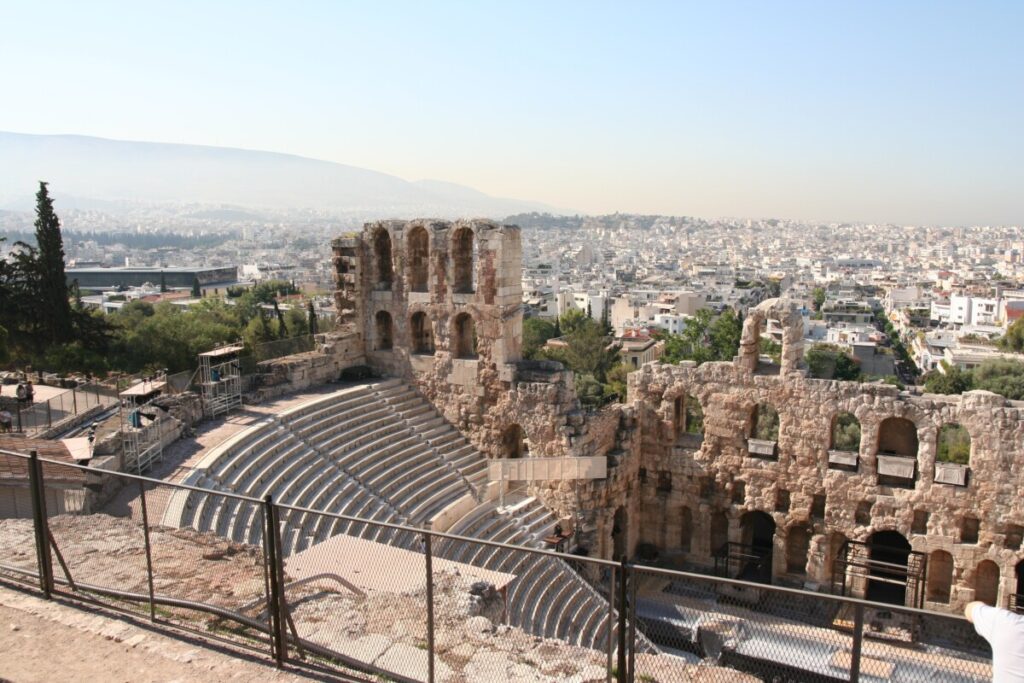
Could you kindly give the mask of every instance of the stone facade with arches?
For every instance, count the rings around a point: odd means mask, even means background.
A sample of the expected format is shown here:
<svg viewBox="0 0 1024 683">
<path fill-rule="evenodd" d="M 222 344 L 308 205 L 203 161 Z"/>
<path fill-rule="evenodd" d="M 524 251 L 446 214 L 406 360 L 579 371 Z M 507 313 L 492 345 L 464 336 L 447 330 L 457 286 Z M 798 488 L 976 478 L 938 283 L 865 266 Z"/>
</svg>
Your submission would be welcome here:
<svg viewBox="0 0 1024 683">
<path fill-rule="evenodd" d="M 981 390 L 958 396 L 913 395 L 888 385 L 810 379 L 802 367 L 801 317 L 786 301 L 770 300 L 747 312 L 738 356 L 731 362 L 647 364 L 629 376 L 627 400 L 596 411 L 585 411 L 576 395 L 572 375 L 557 363 L 522 360 L 521 253 L 519 229 L 484 220 L 457 221 L 379 221 L 334 241 L 339 329 L 321 346 L 344 350 L 344 364 L 365 363 L 377 371 L 410 380 L 483 452 L 491 457 L 607 456 L 609 478 L 586 482 L 535 482 L 530 489 L 580 534 L 576 538 L 593 554 L 609 558 L 647 543 L 686 566 L 711 569 L 717 548 L 753 538 L 748 522 L 757 512 L 758 542 L 770 545 L 767 570 L 771 580 L 830 591 L 842 577 L 834 575 L 841 549 L 889 531 L 906 540 L 915 557 L 931 558 L 919 588 L 926 608 L 955 611 L 978 595 L 1006 606 L 1024 583 L 1017 580 L 1024 533 L 1024 405 Z M 771 365 L 759 358 L 760 333 L 772 319 L 783 329 L 781 364 Z M 939 431 L 949 424 L 962 427 L 958 449 L 966 463 L 939 460 Z M 757 430 L 755 416 L 773 415 L 771 429 Z M 836 422 L 841 415 L 843 432 L 837 442 Z"/>
</svg>

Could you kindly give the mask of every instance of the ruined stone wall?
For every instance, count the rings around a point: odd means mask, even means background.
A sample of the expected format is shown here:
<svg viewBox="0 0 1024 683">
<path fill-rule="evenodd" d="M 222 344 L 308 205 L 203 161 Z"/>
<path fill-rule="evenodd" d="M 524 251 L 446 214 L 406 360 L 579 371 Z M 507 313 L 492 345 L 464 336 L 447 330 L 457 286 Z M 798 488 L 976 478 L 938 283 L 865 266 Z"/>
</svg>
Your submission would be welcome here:
<svg viewBox="0 0 1024 683">
<path fill-rule="evenodd" d="M 808 379 L 798 371 L 766 375 L 742 353 L 733 363 L 708 363 L 701 366 L 649 364 L 629 377 L 629 399 L 641 422 L 642 517 L 638 538 L 698 565 L 712 565 L 712 526 L 725 515 L 728 540 L 744 542 L 744 514 L 758 510 L 771 516 L 775 524 L 772 570 L 776 579 L 825 588 L 832 582 L 833 557 L 843 539 L 867 541 L 874 532 L 893 530 L 907 538 L 913 550 L 929 554 L 941 550 L 953 556 L 954 568 L 950 601 L 926 601 L 928 608 L 956 610 L 975 597 L 975 572 L 980 561 L 992 560 L 1000 569 L 1000 605 L 1016 592 L 1015 567 L 1024 556 L 1014 527 L 1024 526 L 1024 503 L 1020 497 L 1024 443 L 1024 407 L 987 392 L 973 391 L 960 397 L 911 395 L 892 386 Z M 912 421 L 918 441 L 913 480 L 879 479 L 878 441 L 882 421 L 895 416 Z M 950 422 L 966 427 L 973 440 L 965 486 L 935 481 L 938 430 Z M 842 411 L 853 413 L 861 425 L 861 442 L 852 467 L 829 464 L 833 418 Z M 777 409 L 780 420 L 775 455 L 758 455 L 750 442 L 754 407 L 763 402 Z M 703 437 L 680 433 L 676 420 L 675 398 L 688 395 L 698 400 L 703 410 Z M 805 548 L 806 563 L 798 567 L 787 555 L 791 533 L 797 542 L 802 528 L 809 530 L 810 542 Z M 979 520 L 978 541 L 961 539 L 965 517 Z"/>
</svg>

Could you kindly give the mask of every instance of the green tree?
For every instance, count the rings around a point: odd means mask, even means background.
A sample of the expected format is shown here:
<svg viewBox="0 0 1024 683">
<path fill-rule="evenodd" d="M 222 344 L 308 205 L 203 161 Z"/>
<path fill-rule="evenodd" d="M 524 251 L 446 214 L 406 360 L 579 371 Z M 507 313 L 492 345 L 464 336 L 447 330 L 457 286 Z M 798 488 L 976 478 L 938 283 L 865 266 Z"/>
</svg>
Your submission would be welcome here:
<svg viewBox="0 0 1024 683">
<path fill-rule="evenodd" d="M 160 289 L 161 293 L 166 293 L 168 290 L 166 282 L 166 278 L 165 273 L 161 270 L 160 277 Z"/>
<path fill-rule="evenodd" d="M 812 292 L 812 298 L 815 311 L 820 311 L 826 299 L 826 290 L 821 287 L 815 287 Z"/>
<path fill-rule="evenodd" d="M 952 367 L 943 361 L 943 368 L 945 372 L 933 371 L 926 376 L 924 385 L 927 392 L 937 394 L 959 394 L 971 390 L 973 383 L 972 373 L 963 371 L 956 367 Z"/>
<path fill-rule="evenodd" d="M 202 293 L 201 286 L 198 277 L 194 277 L 191 292 L 191 296 L 194 298 L 202 298 Z"/>
<path fill-rule="evenodd" d="M 939 432 L 937 445 L 936 460 L 940 462 L 947 462 L 961 464 L 969 464 L 971 441 L 970 435 L 965 428 L 957 424 L 950 423 L 942 426 Z"/>
<path fill-rule="evenodd" d="M 577 309 L 570 309 L 559 318 L 561 335 L 571 335 L 586 324 L 586 321 L 590 319 L 584 312 Z"/>
<path fill-rule="evenodd" d="M 858 361 L 844 352 L 837 346 L 830 344 L 815 344 L 805 353 L 805 358 L 811 377 L 819 379 L 833 379 L 851 381 L 857 381 L 861 379 L 861 373 Z"/>
<path fill-rule="evenodd" d="M 524 358 L 533 359 L 548 339 L 555 337 L 556 328 L 554 324 L 548 321 L 538 318 L 527 318 L 523 323 L 523 347 L 522 351 Z"/>
<path fill-rule="evenodd" d="M 738 352 L 742 334 L 742 322 L 732 309 L 726 309 L 709 327 L 710 346 L 714 361 L 731 361 Z"/>
<path fill-rule="evenodd" d="M 64 252 L 59 219 L 53 209 L 53 201 L 48 192 L 47 183 L 40 181 L 36 199 L 36 213 L 35 230 L 37 257 L 37 294 L 35 302 L 38 320 L 45 340 L 50 343 L 63 343 L 71 340 L 73 336 L 72 319 L 64 260 Z"/>
<path fill-rule="evenodd" d="M 273 308 L 278 324 L 277 336 L 280 339 L 288 338 L 289 334 L 288 329 L 282 312 L 276 299 L 273 301 Z"/>
<path fill-rule="evenodd" d="M 636 370 L 633 366 L 625 363 L 619 363 L 609 370 L 607 374 L 607 381 L 604 388 L 604 398 L 614 398 L 620 401 L 624 401 L 627 396 L 627 382 L 628 375 Z"/>
<path fill-rule="evenodd" d="M 0 324 L 0 363 L 4 363 L 8 362 L 10 356 L 8 346 L 8 331 Z"/>
<path fill-rule="evenodd" d="M 993 359 L 985 361 L 972 371 L 973 388 L 994 392 L 1012 400 L 1024 400 L 1024 363 L 1013 359 Z"/>
<path fill-rule="evenodd" d="M 999 339 L 999 346 L 1006 350 L 1019 353 L 1024 351 L 1024 318 L 1023 316 L 1009 326 L 1005 335 Z"/>
</svg>

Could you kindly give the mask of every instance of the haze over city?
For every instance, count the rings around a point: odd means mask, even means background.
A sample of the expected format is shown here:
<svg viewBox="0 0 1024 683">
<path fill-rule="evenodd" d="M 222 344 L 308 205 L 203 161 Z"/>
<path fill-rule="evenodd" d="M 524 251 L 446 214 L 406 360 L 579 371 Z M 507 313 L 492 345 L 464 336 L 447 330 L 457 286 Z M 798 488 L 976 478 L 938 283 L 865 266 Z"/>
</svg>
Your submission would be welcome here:
<svg viewBox="0 0 1024 683">
<path fill-rule="evenodd" d="M 457 183 L 496 197 L 512 197 L 569 212 L 751 217 L 953 225 L 1020 224 L 1024 209 L 1023 143 L 1017 124 L 1024 100 L 1024 65 L 1017 35 L 1024 13 L 1018 3 L 784 3 L 652 4 L 628 8 L 611 5 L 410 3 L 312 3 L 294 7 L 229 3 L 145 7 L 127 3 L 15 3 L 4 8 L 7 31 L 0 47 L 5 104 L 0 114 L 0 130 L 269 150 L 371 169 L 411 181 L 430 179 Z"/>
</svg>

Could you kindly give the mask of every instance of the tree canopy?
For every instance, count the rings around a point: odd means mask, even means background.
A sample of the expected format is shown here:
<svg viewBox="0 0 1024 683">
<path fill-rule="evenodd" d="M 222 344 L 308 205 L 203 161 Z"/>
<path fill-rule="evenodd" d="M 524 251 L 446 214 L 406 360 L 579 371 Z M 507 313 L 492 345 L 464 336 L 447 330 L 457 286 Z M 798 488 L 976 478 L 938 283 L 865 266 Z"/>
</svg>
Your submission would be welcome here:
<svg viewBox="0 0 1024 683">
<path fill-rule="evenodd" d="M 677 364 L 683 360 L 693 360 L 699 364 L 710 361 L 730 361 L 737 354 L 742 333 L 742 322 L 730 308 L 716 317 L 710 309 L 699 309 L 693 317 L 687 320 L 686 328 L 679 334 L 663 334 L 665 349 L 661 359 L 665 363 Z"/>
<path fill-rule="evenodd" d="M 957 394 L 972 390 L 987 390 L 1013 400 L 1024 400 L 1024 362 L 1009 358 L 995 358 L 984 361 L 976 368 L 966 371 L 945 365 L 943 373 L 936 371 L 929 374 L 925 380 L 925 390 L 931 393 L 948 394 Z"/>
<path fill-rule="evenodd" d="M 805 354 L 805 358 L 811 377 L 819 379 L 830 379 L 856 381 L 861 378 L 860 364 L 857 360 L 844 352 L 837 346 L 830 344 L 814 344 Z"/>
</svg>

